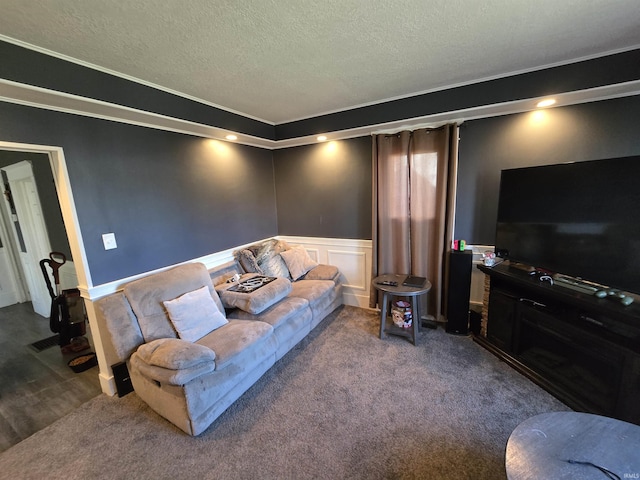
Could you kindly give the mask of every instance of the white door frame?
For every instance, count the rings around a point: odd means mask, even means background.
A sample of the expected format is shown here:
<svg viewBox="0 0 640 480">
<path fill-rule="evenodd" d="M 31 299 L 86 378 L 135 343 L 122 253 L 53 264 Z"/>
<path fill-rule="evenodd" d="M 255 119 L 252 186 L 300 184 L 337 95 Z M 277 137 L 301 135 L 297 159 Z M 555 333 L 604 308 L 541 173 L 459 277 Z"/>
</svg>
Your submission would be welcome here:
<svg viewBox="0 0 640 480">
<path fill-rule="evenodd" d="M 31 163 L 27 161 L 22 161 L 0 168 L 5 172 L 8 179 L 22 235 L 25 252 L 19 247 L 17 254 L 21 262 L 22 270 L 34 311 L 41 316 L 49 317 L 51 309 L 51 299 L 40 269 L 39 263 L 41 259 L 48 258 L 51 248 Z M 18 244 L 18 234 L 15 223 L 11 222 L 11 229 Z M 8 203 L 5 198 L 5 205 L 10 216 Z M 52 281 L 50 274 L 48 281 Z"/>
<path fill-rule="evenodd" d="M 99 327 L 97 323 L 95 311 L 91 300 L 90 291 L 93 287 L 80 227 L 63 150 L 62 147 L 28 144 L 0 141 L 0 149 L 14 151 L 41 153 L 46 153 L 49 157 L 64 223 L 68 238 L 80 292 L 85 301 L 92 336 L 100 370 L 99 377 L 103 392 L 111 395 L 115 395 L 115 386 L 109 365 L 107 361 Z"/>
<path fill-rule="evenodd" d="M 0 141 L 0 150 L 40 153 L 46 153 L 49 157 L 51 167 L 65 227 L 66 229 L 77 276 L 80 290 L 86 294 L 93 285 L 88 267 L 85 251 L 70 183 L 62 147 L 28 144 Z"/>
</svg>

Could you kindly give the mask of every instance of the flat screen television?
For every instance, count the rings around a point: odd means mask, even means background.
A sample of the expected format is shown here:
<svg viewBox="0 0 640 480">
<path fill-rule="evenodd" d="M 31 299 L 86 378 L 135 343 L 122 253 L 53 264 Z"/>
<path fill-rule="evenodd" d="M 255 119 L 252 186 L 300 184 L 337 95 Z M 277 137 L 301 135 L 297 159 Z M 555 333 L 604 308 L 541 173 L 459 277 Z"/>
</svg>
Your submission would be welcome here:
<svg viewBox="0 0 640 480">
<path fill-rule="evenodd" d="M 576 277 L 640 295 L 640 156 L 502 170 L 501 177 L 495 247 L 498 256 L 544 270 Z"/>
</svg>

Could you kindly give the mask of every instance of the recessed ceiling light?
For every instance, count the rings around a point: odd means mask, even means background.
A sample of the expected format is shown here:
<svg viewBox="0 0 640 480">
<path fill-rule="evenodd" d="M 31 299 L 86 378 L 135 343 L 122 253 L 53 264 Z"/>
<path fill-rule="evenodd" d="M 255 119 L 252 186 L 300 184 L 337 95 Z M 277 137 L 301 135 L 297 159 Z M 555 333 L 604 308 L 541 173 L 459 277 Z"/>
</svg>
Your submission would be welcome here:
<svg viewBox="0 0 640 480">
<path fill-rule="evenodd" d="M 317 137 L 317 141 L 322 142 L 327 140 L 327 137 L 325 135 L 321 135 Z"/>
<path fill-rule="evenodd" d="M 555 104 L 557 100 L 553 99 L 546 99 L 537 103 L 537 107 L 540 108 L 542 108 L 550 106 Z"/>
<path fill-rule="evenodd" d="M 238 137 L 237 136 L 233 134 L 228 134 L 230 135 L 226 135 L 225 139 L 229 140 L 234 141 L 232 140 L 237 140 Z"/>
</svg>

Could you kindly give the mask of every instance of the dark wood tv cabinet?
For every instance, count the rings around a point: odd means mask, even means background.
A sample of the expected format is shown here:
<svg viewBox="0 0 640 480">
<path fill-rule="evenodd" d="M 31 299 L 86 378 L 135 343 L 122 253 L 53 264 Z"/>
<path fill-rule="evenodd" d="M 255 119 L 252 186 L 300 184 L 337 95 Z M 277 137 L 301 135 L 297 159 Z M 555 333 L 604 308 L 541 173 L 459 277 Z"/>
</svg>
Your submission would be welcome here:
<svg viewBox="0 0 640 480">
<path fill-rule="evenodd" d="M 522 269 L 513 267 L 506 262 L 492 267 L 478 266 L 491 280 L 485 300 L 487 313 L 484 335 L 474 336 L 476 341 L 575 410 L 608 416 L 640 425 L 640 305 L 639 301 L 627 306 L 606 298 L 602 299 L 544 281 Z"/>
</svg>

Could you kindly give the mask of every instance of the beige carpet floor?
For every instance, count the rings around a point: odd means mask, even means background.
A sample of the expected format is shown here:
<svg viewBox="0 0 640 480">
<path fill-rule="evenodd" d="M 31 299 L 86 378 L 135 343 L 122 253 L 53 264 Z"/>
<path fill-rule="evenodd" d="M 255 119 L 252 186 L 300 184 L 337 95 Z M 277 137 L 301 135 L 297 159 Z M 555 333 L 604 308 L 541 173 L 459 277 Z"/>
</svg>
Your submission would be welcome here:
<svg viewBox="0 0 640 480">
<path fill-rule="evenodd" d="M 422 330 L 417 348 L 401 337 L 377 338 L 379 319 L 375 313 L 354 307 L 341 307 L 280 361 L 198 438 L 189 437 L 155 414 L 133 393 L 121 399 L 101 395 L 0 455 L 0 477 L 27 479 L 368 479 L 504 479 L 504 452 L 510 432 L 521 422 L 536 414 L 570 409 L 466 337 L 449 335 L 442 328 Z"/>
</svg>

